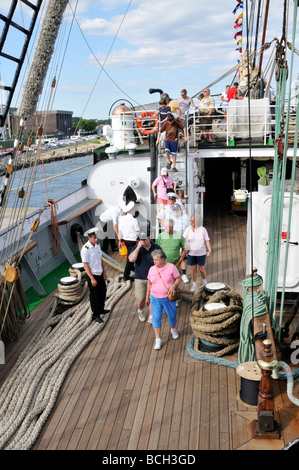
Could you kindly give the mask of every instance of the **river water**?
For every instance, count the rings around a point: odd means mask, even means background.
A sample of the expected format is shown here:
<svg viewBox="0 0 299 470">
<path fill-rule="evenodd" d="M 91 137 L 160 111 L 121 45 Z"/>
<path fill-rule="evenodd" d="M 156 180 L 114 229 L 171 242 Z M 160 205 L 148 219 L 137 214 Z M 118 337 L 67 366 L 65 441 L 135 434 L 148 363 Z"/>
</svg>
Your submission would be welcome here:
<svg viewBox="0 0 299 470">
<path fill-rule="evenodd" d="M 81 187 L 81 182 L 86 179 L 89 171 L 93 162 L 93 155 L 88 155 L 90 156 L 78 157 L 59 161 L 59 160 L 44 164 L 44 172 L 41 163 L 36 170 L 35 181 L 43 180 L 43 182 L 33 186 L 29 207 L 41 208 L 47 199 L 47 190 L 48 192 L 48 198 L 57 201 L 62 198 L 73 192 Z M 88 164 L 92 164 L 90 166 L 54 179 L 44 182 L 44 177 L 47 178 L 81 167 Z M 19 185 L 20 177 L 20 170 L 15 173 L 12 189 Z M 12 207 L 15 196 L 15 192 L 12 192 L 8 202 L 8 207 Z M 25 168 L 24 172 L 28 170 Z"/>
</svg>

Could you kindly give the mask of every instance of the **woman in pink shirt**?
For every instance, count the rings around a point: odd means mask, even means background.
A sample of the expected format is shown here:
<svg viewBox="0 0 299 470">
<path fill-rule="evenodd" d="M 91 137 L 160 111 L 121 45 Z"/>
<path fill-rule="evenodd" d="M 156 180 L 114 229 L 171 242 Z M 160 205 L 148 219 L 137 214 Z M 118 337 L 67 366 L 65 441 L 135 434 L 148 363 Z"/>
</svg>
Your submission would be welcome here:
<svg viewBox="0 0 299 470">
<path fill-rule="evenodd" d="M 166 167 L 162 167 L 164 168 L 161 168 L 161 176 L 155 179 L 152 185 L 152 189 L 155 199 L 157 196 L 157 202 L 160 208 L 164 208 L 164 207 L 168 202 L 167 189 L 172 188 L 174 193 L 177 185 L 172 178 L 168 173 L 168 171 Z"/>
<path fill-rule="evenodd" d="M 146 297 L 146 303 L 148 306 L 151 302 L 152 310 L 152 323 L 155 333 L 156 340 L 154 349 L 157 350 L 161 349 L 162 344 L 161 335 L 161 322 L 164 309 L 169 321 L 171 328 L 171 332 L 173 339 L 177 339 L 179 336 L 176 327 L 176 318 L 177 314 L 176 305 L 176 301 L 170 301 L 168 298 L 168 293 L 174 294 L 176 287 L 180 284 L 181 280 L 180 274 L 177 268 L 171 263 L 166 262 L 166 255 L 162 249 L 152 251 L 152 256 L 154 264 L 149 270 L 148 275 L 148 281 Z"/>
</svg>

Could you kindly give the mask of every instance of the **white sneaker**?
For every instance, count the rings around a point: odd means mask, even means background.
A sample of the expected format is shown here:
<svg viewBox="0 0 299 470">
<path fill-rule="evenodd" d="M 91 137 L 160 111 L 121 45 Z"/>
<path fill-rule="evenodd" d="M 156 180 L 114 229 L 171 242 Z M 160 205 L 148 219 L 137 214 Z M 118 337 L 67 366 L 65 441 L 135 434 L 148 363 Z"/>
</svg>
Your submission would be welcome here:
<svg viewBox="0 0 299 470">
<path fill-rule="evenodd" d="M 146 318 L 144 314 L 143 311 L 139 311 L 138 314 L 139 319 L 142 323 L 143 322 L 147 319 Z"/>
<path fill-rule="evenodd" d="M 196 285 L 192 285 L 191 289 L 190 290 L 191 292 L 195 292 L 197 288 L 197 286 Z"/>
<path fill-rule="evenodd" d="M 149 323 L 152 323 L 152 315 L 149 315 L 148 320 Z"/>
<path fill-rule="evenodd" d="M 203 285 L 206 285 L 207 283 L 207 279 L 203 279 Z"/>
<path fill-rule="evenodd" d="M 162 346 L 162 342 L 161 338 L 160 338 L 156 339 L 156 340 L 154 348 L 156 350 L 160 350 Z"/>
<path fill-rule="evenodd" d="M 189 283 L 189 280 L 186 274 L 183 274 L 182 277 L 182 279 L 185 284 Z"/>
<path fill-rule="evenodd" d="M 172 329 L 170 329 L 173 339 L 178 339 L 179 337 L 176 327 L 175 329 L 170 328 Z"/>
</svg>

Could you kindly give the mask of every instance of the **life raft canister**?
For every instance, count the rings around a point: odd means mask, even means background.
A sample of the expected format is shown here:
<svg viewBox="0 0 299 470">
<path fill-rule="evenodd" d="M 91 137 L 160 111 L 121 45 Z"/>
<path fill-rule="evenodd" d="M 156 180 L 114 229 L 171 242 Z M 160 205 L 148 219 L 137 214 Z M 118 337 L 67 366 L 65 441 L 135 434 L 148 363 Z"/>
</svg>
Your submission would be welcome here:
<svg viewBox="0 0 299 470">
<path fill-rule="evenodd" d="M 157 132 L 158 128 L 158 122 L 157 113 L 153 112 L 143 112 L 138 116 L 137 121 L 137 126 L 140 131 L 143 135 L 147 135 L 152 134 Z M 143 121 L 145 118 L 149 118 L 153 119 L 155 123 L 153 128 L 149 129 L 147 129 L 143 128 Z"/>
</svg>

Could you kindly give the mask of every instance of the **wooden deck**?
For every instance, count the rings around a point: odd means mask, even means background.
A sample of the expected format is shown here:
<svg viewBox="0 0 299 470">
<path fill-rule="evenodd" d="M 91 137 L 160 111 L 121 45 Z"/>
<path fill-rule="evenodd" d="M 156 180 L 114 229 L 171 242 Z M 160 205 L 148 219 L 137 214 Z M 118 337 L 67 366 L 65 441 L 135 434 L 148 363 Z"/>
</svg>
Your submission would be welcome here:
<svg viewBox="0 0 299 470">
<path fill-rule="evenodd" d="M 164 320 L 162 330 L 163 348 L 159 351 L 153 350 L 154 336 L 152 326 L 147 322 L 142 323 L 138 320 L 134 295 L 133 286 L 112 311 L 105 327 L 89 344 L 73 364 L 59 393 L 56 404 L 32 449 L 41 450 L 171 450 L 178 451 L 252 449 L 280 449 L 299 435 L 298 408 L 289 401 L 286 394 L 286 381 L 274 382 L 277 418 L 282 430 L 282 437 L 278 440 L 252 440 L 250 424 L 257 416 L 256 408 L 244 405 L 238 398 L 240 382 L 235 368 L 197 360 L 188 354 L 186 348 L 192 334 L 190 323 L 190 302 L 181 301 L 178 311 L 178 330 L 180 337 L 175 341 L 171 338 L 168 322 Z M 213 254 L 207 261 L 208 281 L 225 282 L 242 295 L 242 284 L 245 274 L 246 217 L 222 213 L 221 218 L 214 216 L 206 219 L 205 224 L 210 235 Z M 0 366 L 0 379 L 1 383 L 20 352 L 48 314 L 51 303 L 50 296 L 32 311 L 31 317 L 23 327 L 18 342 L 6 349 L 6 366 Z M 117 273 L 113 268 L 107 267 L 108 276 L 114 277 Z M 295 396 L 299 396 L 297 384 L 294 391 Z M 237 361 L 237 354 L 230 359 Z"/>
</svg>

